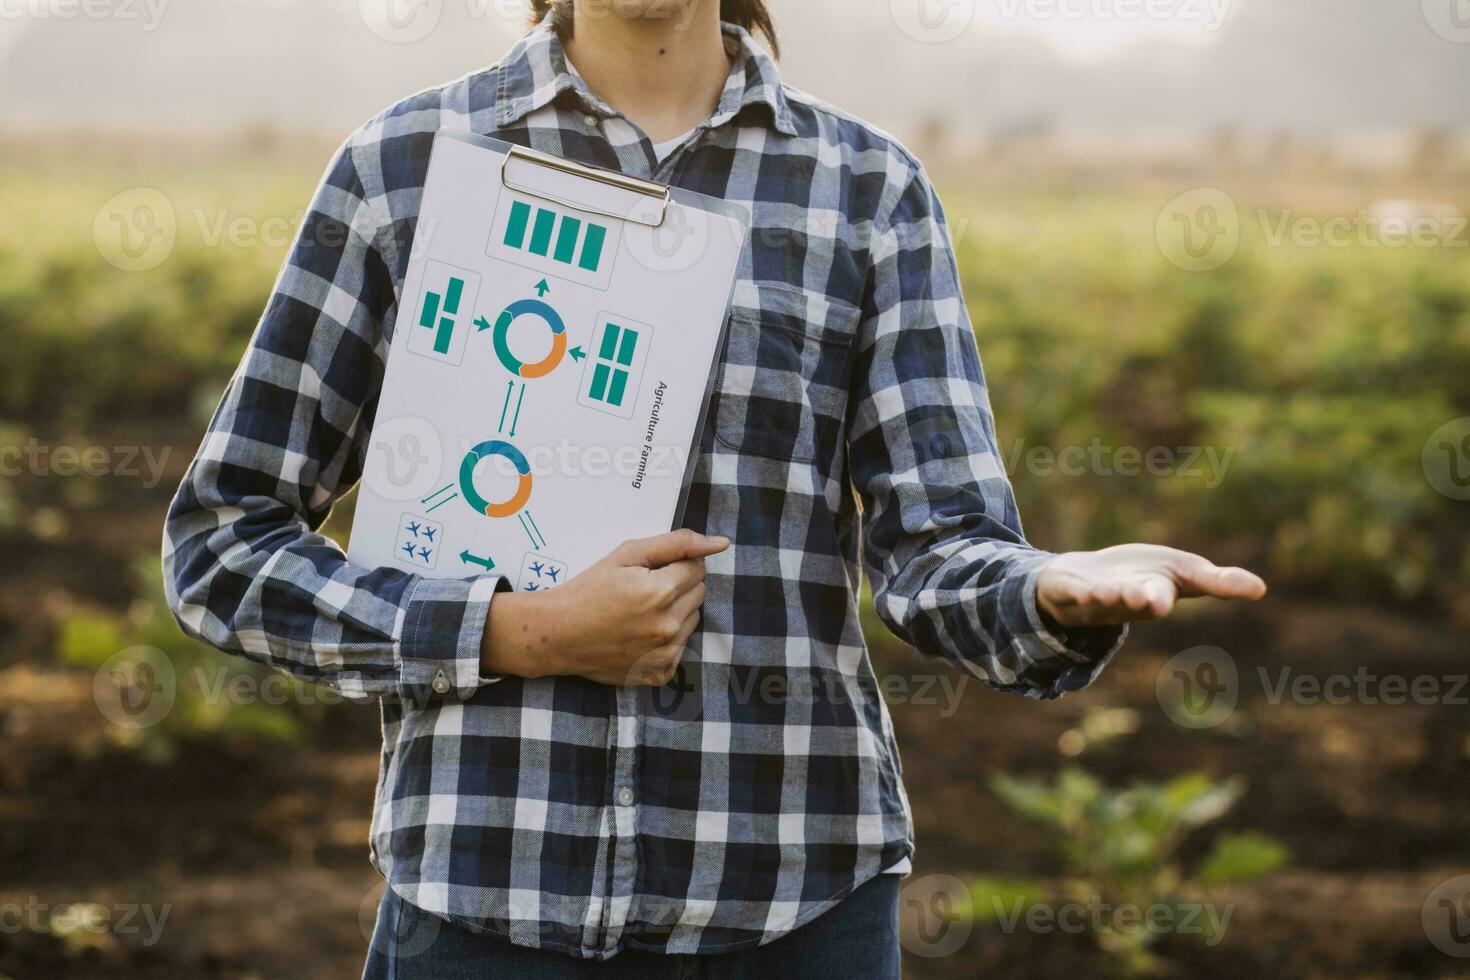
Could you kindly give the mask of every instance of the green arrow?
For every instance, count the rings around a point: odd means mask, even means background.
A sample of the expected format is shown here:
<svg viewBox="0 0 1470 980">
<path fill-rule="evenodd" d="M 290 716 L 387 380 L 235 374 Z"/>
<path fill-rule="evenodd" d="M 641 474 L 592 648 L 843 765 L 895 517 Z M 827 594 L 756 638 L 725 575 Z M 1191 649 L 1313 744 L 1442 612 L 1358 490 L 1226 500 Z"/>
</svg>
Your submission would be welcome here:
<svg viewBox="0 0 1470 980">
<path fill-rule="evenodd" d="M 483 568 L 487 571 L 491 570 L 495 567 L 492 559 L 488 558 L 482 558 L 473 554 L 467 549 L 461 552 L 460 557 L 463 563 L 477 565 Z"/>
<path fill-rule="evenodd" d="M 535 287 L 540 297 L 544 297 L 550 288 L 549 285 L 545 279 L 542 279 Z"/>
<path fill-rule="evenodd" d="M 497 430 L 499 432 L 504 430 L 504 425 L 507 412 L 509 407 L 509 403 L 514 386 L 514 381 L 509 381 L 508 386 L 507 397 L 504 403 L 500 420 Z"/>
<path fill-rule="evenodd" d="M 484 316 L 478 316 L 474 322 L 480 332 L 482 332 L 491 328 L 491 324 Z"/>
<path fill-rule="evenodd" d="M 580 345 L 568 352 L 575 360 L 579 361 L 585 357 L 586 355 Z"/>
</svg>

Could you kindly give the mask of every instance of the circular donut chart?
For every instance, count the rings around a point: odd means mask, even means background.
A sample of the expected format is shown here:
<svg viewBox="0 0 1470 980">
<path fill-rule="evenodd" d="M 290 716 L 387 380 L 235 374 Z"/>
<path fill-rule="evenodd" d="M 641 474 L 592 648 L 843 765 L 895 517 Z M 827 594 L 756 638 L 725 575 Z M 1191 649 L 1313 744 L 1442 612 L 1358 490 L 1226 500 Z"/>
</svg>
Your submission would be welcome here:
<svg viewBox="0 0 1470 980">
<path fill-rule="evenodd" d="M 567 351 L 567 339 L 565 323 L 553 307 L 539 299 L 522 299 L 511 304 L 500 314 L 494 326 L 493 341 L 496 354 L 503 366 L 513 374 L 528 379 L 543 377 L 555 369 Z M 525 316 L 532 316 L 543 322 L 552 334 L 552 347 L 550 353 L 542 360 L 532 363 L 525 363 L 518 359 L 510 349 L 508 339 L 510 326 L 518 319 Z"/>
<path fill-rule="evenodd" d="M 511 516 L 524 507 L 529 500 L 532 488 L 532 477 L 528 461 L 523 453 L 510 443 L 499 440 L 489 440 L 480 443 L 471 449 L 462 460 L 459 475 L 460 488 L 466 502 L 475 510 L 491 518 L 498 518 Z M 509 461 L 519 475 L 518 489 L 509 499 L 496 503 L 488 502 L 477 490 L 474 483 L 475 470 L 481 460 L 494 456 L 503 457 Z"/>
</svg>

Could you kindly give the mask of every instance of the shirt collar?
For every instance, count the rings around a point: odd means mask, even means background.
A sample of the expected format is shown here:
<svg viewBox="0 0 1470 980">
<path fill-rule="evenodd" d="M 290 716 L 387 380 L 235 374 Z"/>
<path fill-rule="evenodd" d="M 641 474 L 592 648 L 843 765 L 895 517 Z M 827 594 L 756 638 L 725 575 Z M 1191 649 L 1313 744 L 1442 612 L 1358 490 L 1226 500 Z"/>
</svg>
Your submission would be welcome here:
<svg viewBox="0 0 1470 980">
<path fill-rule="evenodd" d="M 511 126 L 532 112 L 543 107 L 566 92 L 572 92 L 588 111 L 607 118 L 619 114 L 594 94 L 568 60 L 549 15 L 515 44 L 500 64 L 497 97 L 497 127 Z M 767 107 L 776 130 L 792 136 L 797 134 L 775 62 L 743 28 L 725 22 L 721 28 L 735 49 L 732 67 L 715 111 L 702 128 L 714 128 L 734 119 L 745 108 L 758 105 Z"/>
</svg>

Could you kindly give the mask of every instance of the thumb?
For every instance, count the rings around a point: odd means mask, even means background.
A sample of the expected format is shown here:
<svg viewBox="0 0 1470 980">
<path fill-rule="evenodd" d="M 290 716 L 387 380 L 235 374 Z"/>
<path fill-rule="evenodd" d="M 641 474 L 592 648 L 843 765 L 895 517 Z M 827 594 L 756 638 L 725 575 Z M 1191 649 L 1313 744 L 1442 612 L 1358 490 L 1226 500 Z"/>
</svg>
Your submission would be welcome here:
<svg viewBox="0 0 1470 980">
<path fill-rule="evenodd" d="M 1191 555 L 1174 570 L 1174 578 L 1182 594 L 1189 597 L 1208 596 L 1224 599 L 1259 599 L 1266 593 L 1265 581 L 1243 568 L 1217 566 L 1202 557 Z"/>
<path fill-rule="evenodd" d="M 659 568 L 685 559 L 706 557 L 724 551 L 729 545 L 729 540 L 721 536 L 707 536 L 688 529 L 681 529 L 647 538 L 629 540 L 621 545 L 616 553 L 619 563 L 625 565 L 637 565 L 649 568 Z"/>
</svg>

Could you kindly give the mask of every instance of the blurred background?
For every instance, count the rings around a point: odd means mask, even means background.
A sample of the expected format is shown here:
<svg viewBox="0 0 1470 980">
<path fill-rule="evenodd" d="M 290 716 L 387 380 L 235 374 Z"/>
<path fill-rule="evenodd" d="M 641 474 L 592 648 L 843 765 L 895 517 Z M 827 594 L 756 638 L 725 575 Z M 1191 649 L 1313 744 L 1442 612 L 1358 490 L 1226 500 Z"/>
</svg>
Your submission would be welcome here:
<svg viewBox="0 0 1470 980">
<path fill-rule="evenodd" d="M 1274 590 L 1253 609 L 1193 605 L 1171 623 L 1144 626 L 1094 688 L 1048 705 L 991 693 L 869 629 L 902 747 L 920 847 L 904 896 L 905 975 L 919 978 L 1095 976 L 1452 977 L 1470 972 L 1470 590 L 1470 2 L 1435 0 L 774 0 L 787 80 L 896 133 L 929 164 L 945 200 L 1006 455 L 1032 541 L 1058 551 L 1135 539 L 1180 545 L 1263 572 Z M 0 0 L 0 660 L 0 978 L 329 978 L 358 976 L 381 885 L 365 853 L 377 760 L 377 713 L 258 672 L 182 639 L 160 601 L 157 556 L 163 512 L 249 335 L 330 151 L 355 126 L 403 95 L 495 62 L 525 24 L 516 0 Z M 345 536 L 350 505 L 330 525 Z"/>
</svg>

